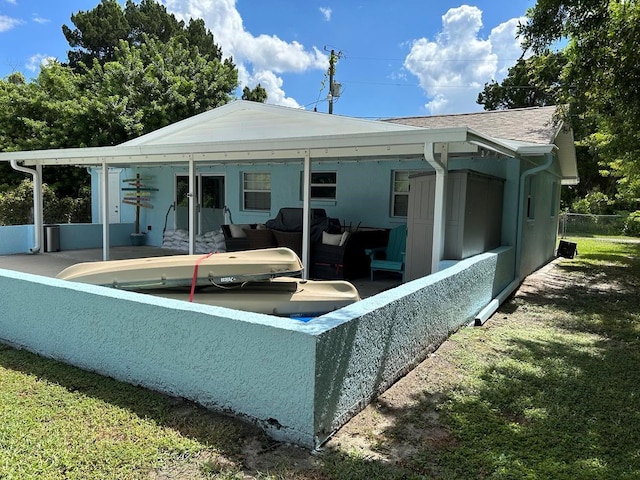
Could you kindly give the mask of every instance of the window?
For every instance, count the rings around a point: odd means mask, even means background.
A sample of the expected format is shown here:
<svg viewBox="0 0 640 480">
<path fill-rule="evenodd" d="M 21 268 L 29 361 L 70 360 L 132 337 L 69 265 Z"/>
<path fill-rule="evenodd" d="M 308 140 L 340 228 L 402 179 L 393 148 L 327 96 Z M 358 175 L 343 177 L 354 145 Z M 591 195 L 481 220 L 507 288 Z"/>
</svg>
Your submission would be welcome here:
<svg viewBox="0 0 640 480">
<path fill-rule="evenodd" d="M 535 220 L 535 177 L 530 176 L 526 178 L 525 184 L 525 188 L 526 216 L 527 220 Z"/>
<path fill-rule="evenodd" d="M 391 211 L 393 217 L 406 217 L 408 212 L 409 192 L 409 175 L 414 172 L 407 171 L 393 171 L 393 177 L 392 200 Z"/>
<path fill-rule="evenodd" d="M 271 173 L 263 173 L 245 172 L 243 175 L 243 210 L 264 210 L 269 211 L 271 208 Z"/>
<path fill-rule="evenodd" d="M 550 216 L 553 218 L 557 216 L 558 212 L 558 183 L 557 181 L 553 181 L 552 185 L 551 202 L 551 207 Z"/>
<path fill-rule="evenodd" d="M 310 197 L 311 200 L 316 200 L 335 201 L 337 197 L 337 172 L 311 172 Z M 304 172 L 301 172 L 300 181 L 300 195 L 301 201 L 304 197 L 303 191 L 304 189 Z"/>
</svg>

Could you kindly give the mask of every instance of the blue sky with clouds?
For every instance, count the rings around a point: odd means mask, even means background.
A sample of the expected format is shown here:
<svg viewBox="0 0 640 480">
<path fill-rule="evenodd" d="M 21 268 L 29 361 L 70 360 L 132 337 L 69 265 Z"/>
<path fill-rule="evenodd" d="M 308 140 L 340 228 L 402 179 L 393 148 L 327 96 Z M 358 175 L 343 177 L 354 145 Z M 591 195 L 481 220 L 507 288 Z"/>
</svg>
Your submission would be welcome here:
<svg viewBox="0 0 640 480">
<path fill-rule="evenodd" d="M 394 2 L 374 0 L 269 0 L 260 2 L 244 0 L 163 0 L 167 9 L 181 18 L 203 18 L 226 56 L 232 56 L 239 69 L 242 84 L 252 87 L 259 83 L 267 89 L 270 103 L 328 111 L 327 88 L 328 51 L 334 49 L 342 55 L 336 66 L 336 81 L 342 85 L 341 97 L 334 101 L 334 113 L 369 118 L 472 112 L 482 109 L 475 101 L 485 82 L 502 79 L 521 54 L 516 29 L 527 9 L 534 6 L 535 0 L 512 0 L 505 2 L 478 0 L 465 3 L 449 1 L 398 0 Z M 18 70 L 28 78 L 36 77 L 41 62 L 49 57 L 64 61 L 69 47 L 60 28 L 64 24 L 71 26 L 70 16 L 76 11 L 93 9 L 100 0 L 0 0 L 0 78 Z"/>
</svg>

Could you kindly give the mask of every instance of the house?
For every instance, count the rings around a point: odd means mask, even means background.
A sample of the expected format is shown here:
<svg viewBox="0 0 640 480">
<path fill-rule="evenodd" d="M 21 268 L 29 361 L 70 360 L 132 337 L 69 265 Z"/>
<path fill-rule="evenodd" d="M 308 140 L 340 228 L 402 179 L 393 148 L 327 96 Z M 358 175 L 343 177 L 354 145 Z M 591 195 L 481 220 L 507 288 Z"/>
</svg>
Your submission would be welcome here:
<svg viewBox="0 0 640 480">
<path fill-rule="evenodd" d="M 247 102 L 237 101 L 114 147 L 0 153 L 0 159 L 34 177 L 34 240 L 22 243 L 24 250 L 42 248 L 42 200 L 39 190 L 40 171 L 50 165 L 71 165 L 91 170 L 94 225 L 61 225 L 62 249 L 101 247 L 107 260 L 110 246 L 128 242 L 136 219 L 144 228 L 149 245 L 162 245 L 164 229 L 189 228 L 188 250 L 195 253 L 197 235 L 225 224 L 225 210 L 231 211 L 233 223 L 265 223 L 284 207 L 301 207 L 304 213 L 302 258 L 306 266 L 310 259 L 310 209 L 321 208 L 344 225 L 386 228 L 408 224 L 407 260 L 413 268 L 409 283 L 303 324 L 293 320 L 148 297 L 144 295 L 0 271 L 0 286 L 7 293 L 0 323 L 0 340 L 114 377 L 192 399 L 210 407 L 241 414 L 263 426 L 274 437 L 315 448 L 354 413 L 420 361 L 452 331 L 471 321 L 484 321 L 526 276 L 554 257 L 561 186 L 578 182 L 572 131 L 554 118 L 555 107 L 444 116 L 369 121 Z M 141 177 L 153 207 L 137 210 L 122 201 L 132 180 Z M 56 309 L 41 307 L 20 294 L 27 291 L 42 298 L 55 298 Z M 469 216 L 467 206 L 484 207 Z"/>
</svg>

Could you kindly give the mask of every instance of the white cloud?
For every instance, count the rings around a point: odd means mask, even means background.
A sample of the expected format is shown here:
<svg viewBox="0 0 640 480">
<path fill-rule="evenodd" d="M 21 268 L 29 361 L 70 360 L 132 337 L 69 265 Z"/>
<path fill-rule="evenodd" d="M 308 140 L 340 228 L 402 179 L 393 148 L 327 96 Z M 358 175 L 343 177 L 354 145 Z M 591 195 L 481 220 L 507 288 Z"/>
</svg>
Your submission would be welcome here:
<svg viewBox="0 0 640 480">
<path fill-rule="evenodd" d="M 2 32 L 10 30 L 19 25 L 23 23 L 21 20 L 13 18 L 8 16 L 2 15 L 0 15 L 0 32 Z"/>
<path fill-rule="evenodd" d="M 45 54 L 35 54 L 29 58 L 25 67 L 28 70 L 34 72 L 38 71 L 41 67 L 56 61 L 56 58 Z"/>
<path fill-rule="evenodd" d="M 250 75 L 244 67 L 239 67 L 239 77 L 242 84 L 247 86 L 252 89 L 259 84 L 267 91 L 268 97 L 268 103 L 278 105 L 286 106 L 294 108 L 302 108 L 295 99 L 287 96 L 283 89 L 283 80 L 271 71 L 267 70 L 263 70 L 255 71 Z"/>
<path fill-rule="evenodd" d="M 244 29 L 242 18 L 236 7 L 236 0 L 164 0 L 167 9 L 180 18 L 187 20 L 191 18 L 202 18 L 209 29 L 213 32 L 216 43 L 222 48 L 224 56 L 232 56 L 235 64 L 246 72 L 245 78 L 249 79 L 262 78 L 261 82 L 269 94 L 268 103 L 289 104 L 296 101 L 286 97 L 282 88 L 283 82 L 277 74 L 288 73 L 301 73 L 312 69 L 325 70 L 328 62 L 327 57 L 316 47 L 308 49 L 296 41 L 287 42 L 274 35 L 261 34 L 256 36 Z M 265 85 L 269 80 L 269 88 Z"/>
<path fill-rule="evenodd" d="M 516 38 L 516 32 L 519 19 L 512 19 L 492 29 L 488 39 L 483 39 L 478 36 L 482 26 L 482 11 L 476 7 L 464 5 L 450 10 L 442 17 L 442 30 L 433 41 L 423 38 L 413 41 L 410 52 L 405 59 L 404 67 L 418 78 L 421 87 L 430 100 L 425 106 L 431 114 L 456 113 L 481 109 L 474 104 L 478 94 L 486 83 L 494 79 L 499 81 L 506 75 L 508 67 L 514 64 L 521 54 L 520 42 Z"/>
<path fill-rule="evenodd" d="M 50 22 L 50 19 L 42 17 L 36 14 L 33 14 L 32 19 L 35 22 L 39 24 L 45 24 Z"/>
<path fill-rule="evenodd" d="M 328 22 L 331 20 L 332 10 L 330 7 L 320 7 L 319 9 L 322 14 L 327 22 Z"/>
<path fill-rule="evenodd" d="M 520 18 L 515 18 L 503 23 L 492 29 L 489 39 L 491 43 L 493 51 L 497 54 L 498 58 L 497 75 L 502 79 L 507 75 L 508 69 L 514 65 L 516 61 L 522 54 L 521 39 L 516 39 L 517 31 L 519 24 L 525 22 L 525 17 Z M 525 57 L 529 56 L 528 53 Z"/>
</svg>

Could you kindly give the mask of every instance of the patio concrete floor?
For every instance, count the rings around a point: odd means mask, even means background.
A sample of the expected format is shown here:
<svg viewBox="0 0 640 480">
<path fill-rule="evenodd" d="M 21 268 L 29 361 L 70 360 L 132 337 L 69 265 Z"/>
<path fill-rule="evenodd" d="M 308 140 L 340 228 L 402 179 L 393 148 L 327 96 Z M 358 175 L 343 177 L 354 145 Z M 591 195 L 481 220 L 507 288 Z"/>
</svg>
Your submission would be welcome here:
<svg viewBox="0 0 640 480">
<path fill-rule="evenodd" d="M 86 249 L 82 250 L 70 250 L 66 251 L 30 254 L 0 255 L 0 268 L 5 269 L 50 277 L 54 277 L 64 269 L 76 263 L 98 261 L 102 260 L 102 249 Z M 350 280 L 358 290 L 361 298 L 366 298 L 399 285 L 401 281 L 397 274 L 385 274 L 385 272 L 377 272 L 375 281 L 366 278 Z M 165 248 L 146 246 L 123 246 L 121 247 L 111 247 L 109 251 L 112 260 L 183 254 L 186 252 L 169 250 Z"/>
</svg>

